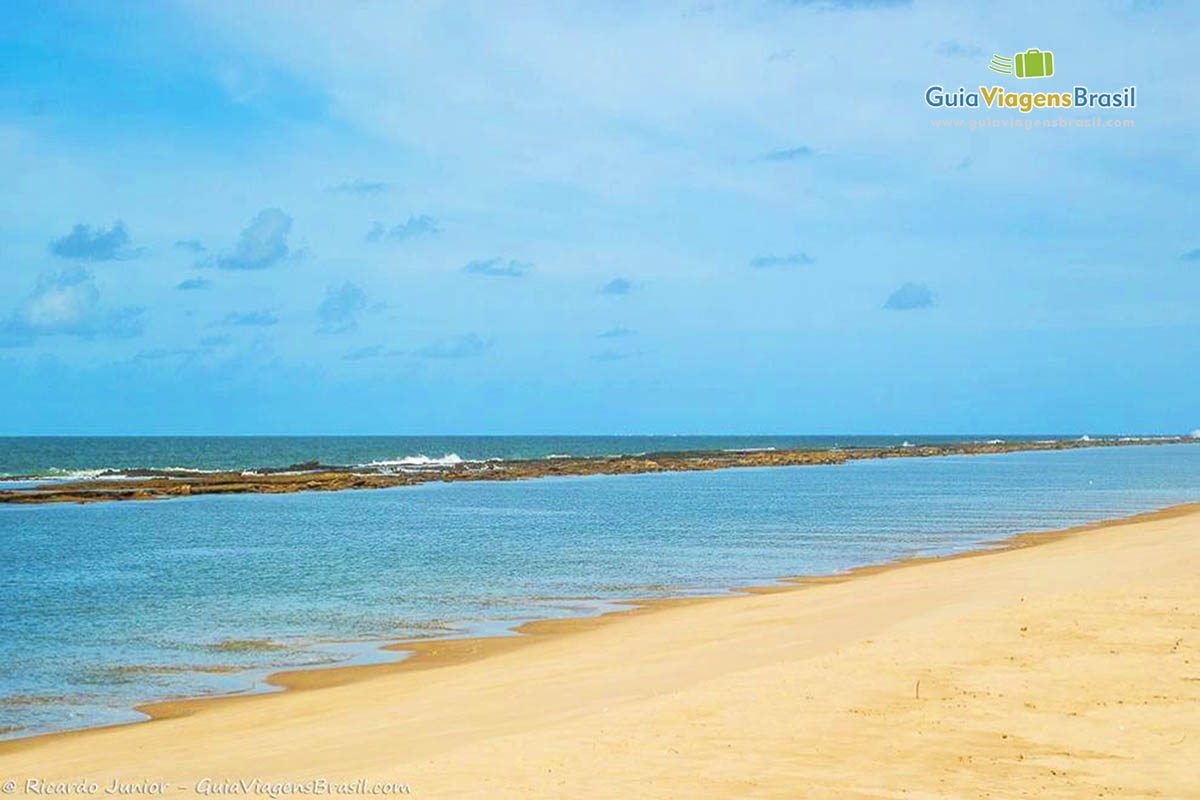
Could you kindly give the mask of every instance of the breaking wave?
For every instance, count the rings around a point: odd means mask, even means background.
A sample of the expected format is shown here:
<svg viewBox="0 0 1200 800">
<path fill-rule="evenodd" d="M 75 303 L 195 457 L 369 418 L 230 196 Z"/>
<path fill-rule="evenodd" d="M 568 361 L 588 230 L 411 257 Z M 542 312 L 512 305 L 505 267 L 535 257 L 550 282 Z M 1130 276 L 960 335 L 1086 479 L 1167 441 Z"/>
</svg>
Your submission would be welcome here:
<svg viewBox="0 0 1200 800">
<path fill-rule="evenodd" d="M 464 459 L 456 453 L 448 453 L 438 458 L 428 456 L 423 454 L 396 459 L 372 461 L 360 466 L 380 469 L 434 469 L 451 467 L 467 463 L 473 463 Z"/>
</svg>

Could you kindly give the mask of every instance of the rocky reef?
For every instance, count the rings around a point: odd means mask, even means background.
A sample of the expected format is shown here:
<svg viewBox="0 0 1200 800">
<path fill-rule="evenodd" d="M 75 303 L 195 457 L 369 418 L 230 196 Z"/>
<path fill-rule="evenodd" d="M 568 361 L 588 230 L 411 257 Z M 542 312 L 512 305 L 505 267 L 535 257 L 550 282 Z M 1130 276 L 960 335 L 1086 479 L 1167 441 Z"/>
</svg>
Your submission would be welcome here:
<svg viewBox="0 0 1200 800">
<path fill-rule="evenodd" d="M 0 489 L 0 503 L 23 504 L 68 502 L 81 503 L 130 500 L 149 500 L 209 494 L 278 493 L 388 488 L 436 481 L 519 480 L 559 476 L 611 475 L 756 467 L 827 465 L 862 459 L 994 454 L 1133 445 L 1182 443 L 1195 440 L 1190 437 L 1163 437 L 1151 439 L 1094 439 L 919 445 L 888 448 L 801 450 L 686 451 L 619 456 L 471 462 L 412 470 L 324 465 L 314 462 L 248 471 L 201 473 L 186 471 L 130 470 L 109 473 L 91 480 Z"/>
</svg>

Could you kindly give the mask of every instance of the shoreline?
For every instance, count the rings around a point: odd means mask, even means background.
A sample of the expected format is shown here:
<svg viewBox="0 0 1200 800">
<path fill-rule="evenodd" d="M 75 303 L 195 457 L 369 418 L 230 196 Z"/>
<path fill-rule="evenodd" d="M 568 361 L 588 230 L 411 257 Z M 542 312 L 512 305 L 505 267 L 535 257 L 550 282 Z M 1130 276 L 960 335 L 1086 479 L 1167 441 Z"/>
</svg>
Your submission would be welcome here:
<svg viewBox="0 0 1200 800">
<path fill-rule="evenodd" d="M 984 541 L 962 551 L 939 555 L 904 557 L 880 563 L 863 565 L 827 575 L 784 576 L 765 584 L 734 585 L 710 594 L 604 600 L 604 604 L 621 607 L 595 614 L 535 619 L 507 628 L 505 634 L 388 641 L 363 652 L 401 653 L 400 657 L 378 663 L 287 668 L 266 674 L 263 682 L 271 689 L 197 697 L 186 697 L 146 702 L 133 706 L 133 710 L 146 715 L 148 719 L 48 732 L 0 740 L 0 757 L 30 750 L 62 740 L 71 740 L 213 712 L 228 707 L 267 702 L 286 696 L 368 682 L 383 677 L 456 666 L 516 652 L 547 640 L 560 639 L 621 624 L 624 620 L 667 612 L 685 607 L 735 601 L 749 597 L 802 592 L 816 587 L 850 583 L 871 576 L 933 564 L 954 562 L 1033 548 L 1095 532 L 1200 514 L 1200 500 L 1058 529 L 1017 533 L 997 540 Z"/>
<path fill-rule="evenodd" d="M 264 494 L 392 488 L 433 482 L 530 480 L 548 477 L 642 474 L 761 467 L 836 465 L 858 460 L 1007 454 L 1107 447 L 1176 445 L 1200 442 L 1194 435 L 1151 438 L 1113 438 L 1003 442 L 999 441 L 883 448 L 707 451 L 660 452 L 639 455 L 472 462 L 407 471 L 378 468 L 333 466 L 310 463 L 256 470 L 206 472 L 136 469 L 111 472 L 95 479 L 55 483 L 38 483 L 36 478 L 19 482 L 35 484 L 0 490 L 0 504 L 19 505 L 157 500 L 201 495 Z"/>
<path fill-rule="evenodd" d="M 524 637 L 435 645 L 395 673 L 358 671 L 269 695 L 207 700 L 151 722 L 19 740 L 0 750 L 0 776 L 25 795 L 31 778 L 49 786 L 155 784 L 161 794 L 203 796 L 216 792 L 262 793 L 244 786 L 311 786 L 313 782 L 366 787 L 402 783 L 420 798 L 673 798 L 689 796 L 806 797 L 1200 797 L 1200 737 L 1200 502 L 1128 517 L 1007 538 L 996 548 L 907 560 L 824 578 L 796 580 L 724 597 L 651 603 L 600 617 L 532 624 Z"/>
</svg>

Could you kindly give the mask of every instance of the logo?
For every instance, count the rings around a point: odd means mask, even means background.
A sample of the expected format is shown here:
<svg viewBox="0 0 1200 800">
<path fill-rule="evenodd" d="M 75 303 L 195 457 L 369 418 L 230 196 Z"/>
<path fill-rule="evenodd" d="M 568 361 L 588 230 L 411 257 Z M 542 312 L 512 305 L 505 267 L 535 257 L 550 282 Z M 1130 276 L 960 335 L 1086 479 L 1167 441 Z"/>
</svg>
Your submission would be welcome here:
<svg viewBox="0 0 1200 800">
<path fill-rule="evenodd" d="M 960 85 L 957 89 L 946 88 L 938 83 L 926 88 L 924 100 L 929 108 L 962 109 L 982 108 L 1026 114 L 1043 110 L 1078 109 L 1131 109 L 1136 107 L 1136 86 L 1131 85 L 1108 91 L 1095 91 L 1086 85 L 1078 84 L 1056 87 L 1048 86 L 1042 91 L 1010 91 L 999 85 L 980 85 L 975 91 Z M 1020 79 L 1051 78 L 1056 76 L 1055 56 L 1051 51 L 1031 48 L 1010 57 L 993 54 L 988 64 L 988 70 Z"/>
<path fill-rule="evenodd" d="M 1049 51 L 1043 51 L 1036 48 L 1031 48 L 1023 53 L 1017 53 L 1011 58 L 993 54 L 989 67 L 993 71 L 1005 74 L 1012 74 L 1021 79 L 1051 77 L 1054 73 L 1054 63 L 1053 54 Z"/>
</svg>

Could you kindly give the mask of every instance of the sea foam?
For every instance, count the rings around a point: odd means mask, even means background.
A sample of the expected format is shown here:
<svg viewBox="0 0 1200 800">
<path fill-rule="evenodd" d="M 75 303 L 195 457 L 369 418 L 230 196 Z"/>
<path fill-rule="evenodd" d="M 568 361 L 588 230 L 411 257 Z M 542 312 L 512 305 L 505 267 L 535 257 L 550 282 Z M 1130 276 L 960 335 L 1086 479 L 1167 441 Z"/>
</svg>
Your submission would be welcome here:
<svg viewBox="0 0 1200 800">
<path fill-rule="evenodd" d="M 422 454 L 395 459 L 371 461 L 361 466 L 383 469 L 395 468 L 402 469 L 434 469 L 451 467 L 469 462 L 456 453 L 448 453 L 438 458 L 433 458 Z"/>
</svg>

